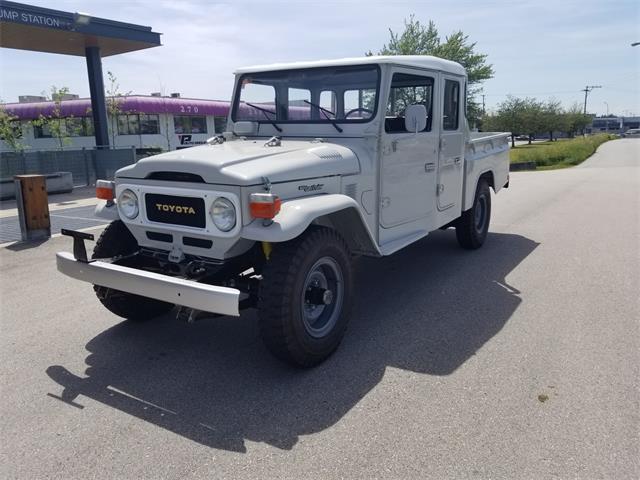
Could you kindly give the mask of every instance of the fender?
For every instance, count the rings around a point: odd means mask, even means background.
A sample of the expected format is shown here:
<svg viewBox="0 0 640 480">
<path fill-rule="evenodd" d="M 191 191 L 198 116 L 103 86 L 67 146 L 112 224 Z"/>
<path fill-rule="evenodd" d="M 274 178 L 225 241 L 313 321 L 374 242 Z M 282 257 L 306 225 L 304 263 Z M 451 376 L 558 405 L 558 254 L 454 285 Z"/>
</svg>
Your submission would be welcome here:
<svg viewBox="0 0 640 480">
<path fill-rule="evenodd" d="M 265 226 L 261 220 L 256 219 L 242 229 L 241 237 L 249 240 L 271 242 L 283 242 L 294 239 L 300 235 L 315 221 L 325 216 L 330 222 L 333 216 L 338 216 L 342 212 L 349 211 L 354 217 L 359 219 L 360 226 L 363 227 L 363 238 L 360 240 L 366 242 L 368 248 L 374 250 L 379 256 L 381 254 L 374 236 L 372 235 L 356 201 L 350 197 L 342 194 L 327 194 L 294 199 L 282 202 L 281 210 L 270 225 Z M 348 242 L 352 239 L 346 238 Z"/>
<path fill-rule="evenodd" d="M 114 221 L 120 219 L 117 207 L 118 206 L 114 203 L 108 206 L 106 201 L 100 201 L 96 206 L 94 213 L 95 217 L 102 218 L 108 220 Z"/>
</svg>

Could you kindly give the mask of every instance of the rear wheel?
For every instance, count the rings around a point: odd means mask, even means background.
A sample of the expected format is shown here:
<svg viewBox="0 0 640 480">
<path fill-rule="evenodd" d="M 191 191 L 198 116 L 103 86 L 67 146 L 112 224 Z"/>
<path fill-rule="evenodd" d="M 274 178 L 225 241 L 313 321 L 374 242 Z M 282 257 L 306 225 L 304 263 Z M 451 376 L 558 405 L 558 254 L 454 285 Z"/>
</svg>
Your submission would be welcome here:
<svg viewBox="0 0 640 480">
<path fill-rule="evenodd" d="M 174 305 L 164 302 L 101 286 L 94 285 L 94 290 L 101 303 L 110 311 L 116 315 L 131 320 L 147 320 L 161 315 L 172 309 Z M 116 220 L 107 226 L 98 239 L 94 249 L 92 258 L 96 259 L 103 258 L 110 258 L 134 253 L 138 248 L 137 242 L 131 233 L 121 220 Z"/>
<path fill-rule="evenodd" d="M 464 212 L 456 223 L 456 236 L 459 243 L 463 248 L 470 249 L 476 249 L 481 247 L 485 241 L 488 231 L 491 213 L 491 199 L 489 183 L 485 180 L 481 179 L 478 184 L 472 208 Z"/>
<path fill-rule="evenodd" d="M 276 245 L 264 268 L 258 307 L 262 337 L 268 349 L 277 357 L 296 366 L 309 367 L 319 364 L 333 353 L 340 343 L 346 330 L 352 303 L 353 286 L 351 256 L 344 240 L 334 231 L 323 228 L 314 228 L 295 240 Z"/>
</svg>

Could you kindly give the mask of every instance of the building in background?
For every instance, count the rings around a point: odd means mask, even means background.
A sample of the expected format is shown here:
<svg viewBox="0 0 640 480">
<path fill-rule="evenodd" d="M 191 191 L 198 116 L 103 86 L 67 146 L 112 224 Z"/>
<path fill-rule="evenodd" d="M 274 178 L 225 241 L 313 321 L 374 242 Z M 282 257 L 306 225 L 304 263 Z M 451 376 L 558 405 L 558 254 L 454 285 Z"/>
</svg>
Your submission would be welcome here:
<svg viewBox="0 0 640 480">
<path fill-rule="evenodd" d="M 632 128 L 640 128 L 640 117 L 596 117 L 592 119 L 592 124 L 586 128 L 586 133 L 590 134 L 601 133 L 606 133 L 621 134 Z"/>
<path fill-rule="evenodd" d="M 141 149 L 151 149 L 172 150 L 205 143 L 207 139 L 225 130 L 229 107 L 229 101 L 223 101 L 181 98 L 178 93 L 173 93 L 169 98 L 155 94 L 150 96 L 136 95 L 108 98 L 107 105 L 111 106 L 108 121 L 110 138 L 115 148 L 130 147 Z M 56 130 L 51 128 L 51 122 L 60 122 L 63 130 L 69 137 L 64 149 L 96 148 L 91 111 L 91 99 L 64 99 L 58 103 L 33 96 L 22 96 L 19 103 L 13 103 L 2 105 L 7 112 L 16 117 L 16 127 L 22 131 L 22 143 L 30 150 L 55 150 L 60 148 L 59 139 L 53 137 Z M 0 141 L 0 151 L 8 151 L 9 147 Z M 37 122 L 42 118 L 46 118 L 45 122 Z M 33 98 L 37 101 L 22 101 Z"/>
</svg>

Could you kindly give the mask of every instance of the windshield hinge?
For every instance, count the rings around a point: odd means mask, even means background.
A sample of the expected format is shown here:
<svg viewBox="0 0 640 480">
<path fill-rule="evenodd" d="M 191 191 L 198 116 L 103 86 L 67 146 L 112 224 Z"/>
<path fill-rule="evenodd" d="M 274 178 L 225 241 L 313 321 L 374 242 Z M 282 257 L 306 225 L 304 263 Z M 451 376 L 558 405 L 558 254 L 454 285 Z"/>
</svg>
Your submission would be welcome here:
<svg viewBox="0 0 640 480">
<path fill-rule="evenodd" d="M 263 145 L 266 147 L 277 147 L 281 146 L 281 140 L 282 140 L 280 136 L 273 136 Z"/>
</svg>

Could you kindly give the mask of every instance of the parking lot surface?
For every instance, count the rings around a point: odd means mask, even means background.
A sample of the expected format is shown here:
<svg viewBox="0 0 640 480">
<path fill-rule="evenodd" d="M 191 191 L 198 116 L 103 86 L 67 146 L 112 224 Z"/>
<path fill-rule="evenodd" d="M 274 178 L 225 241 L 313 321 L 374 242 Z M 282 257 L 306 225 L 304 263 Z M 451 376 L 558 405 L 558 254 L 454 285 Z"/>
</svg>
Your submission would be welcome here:
<svg viewBox="0 0 640 480">
<path fill-rule="evenodd" d="M 101 307 L 90 287 L 55 272 L 55 251 L 72 249 L 70 238 L 57 237 L 36 247 L 19 244 L 0 250 L 1 345 L 0 477 L 5 478 L 259 478 L 509 478 L 600 478 L 633 479 L 640 477 L 640 298 L 640 216 L 640 140 L 624 139 L 604 144 L 594 156 L 578 168 L 552 171 L 511 173 L 511 187 L 494 197 L 492 229 L 484 248 L 471 252 L 458 248 L 453 230 L 439 231 L 389 258 L 359 260 L 356 307 L 346 338 L 334 356 L 314 370 L 295 370 L 272 359 L 260 342 L 255 311 L 248 311 L 239 318 L 206 319 L 189 326 L 167 316 L 145 323 L 124 322 Z"/>
<path fill-rule="evenodd" d="M 51 231 L 52 235 L 60 233 L 61 228 L 67 228 L 76 230 L 89 228 L 107 224 L 109 222 L 94 216 L 95 205 L 91 205 L 55 210 L 50 210 Z M 0 217 L 0 244 L 18 241 L 21 239 L 21 234 L 18 216 L 8 216 L 6 217 Z"/>
</svg>

